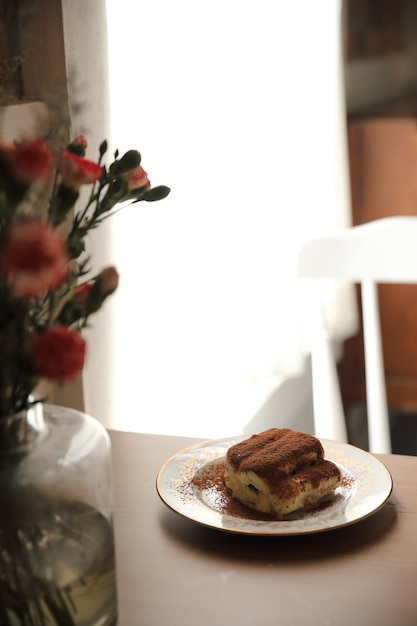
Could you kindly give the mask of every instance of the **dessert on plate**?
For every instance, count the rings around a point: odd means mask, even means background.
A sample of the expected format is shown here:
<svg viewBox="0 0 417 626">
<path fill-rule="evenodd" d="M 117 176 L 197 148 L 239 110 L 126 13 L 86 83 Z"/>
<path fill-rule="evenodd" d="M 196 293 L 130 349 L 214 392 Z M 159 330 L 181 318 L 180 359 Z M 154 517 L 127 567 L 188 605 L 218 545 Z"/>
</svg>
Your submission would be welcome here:
<svg viewBox="0 0 417 626">
<path fill-rule="evenodd" d="M 313 507 L 334 491 L 341 483 L 341 472 L 336 464 L 324 458 L 324 449 L 319 439 L 312 435 L 285 428 L 271 428 L 230 447 L 226 455 L 226 486 L 232 496 L 246 505 L 264 513 L 268 513 L 279 519 L 283 519 L 287 515 L 296 511 Z"/>
</svg>

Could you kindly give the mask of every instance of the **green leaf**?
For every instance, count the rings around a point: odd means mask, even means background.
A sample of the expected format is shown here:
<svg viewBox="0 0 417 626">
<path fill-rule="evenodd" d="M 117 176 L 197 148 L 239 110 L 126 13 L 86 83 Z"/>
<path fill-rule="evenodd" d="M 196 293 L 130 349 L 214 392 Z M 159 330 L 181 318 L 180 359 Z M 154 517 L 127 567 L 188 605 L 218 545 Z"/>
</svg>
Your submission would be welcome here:
<svg viewBox="0 0 417 626">
<path fill-rule="evenodd" d="M 107 151 L 108 147 L 108 143 L 107 140 L 104 140 L 101 144 L 99 150 L 100 159 L 102 158 Z"/>
<path fill-rule="evenodd" d="M 85 250 L 84 234 L 79 231 L 73 233 L 68 237 L 67 244 L 69 252 L 70 259 L 77 259 Z"/>
<path fill-rule="evenodd" d="M 168 196 L 171 190 L 167 187 L 162 185 L 161 186 L 157 186 L 150 189 L 145 192 L 143 199 L 148 202 L 152 202 L 161 200 Z"/>
<path fill-rule="evenodd" d="M 50 218 L 53 225 L 56 226 L 62 223 L 65 219 L 69 211 L 75 204 L 79 196 L 79 192 L 73 188 L 61 183 L 54 198 L 52 199 L 50 207 Z"/>
<path fill-rule="evenodd" d="M 83 145 L 81 144 L 77 144 L 71 143 L 67 146 L 66 150 L 78 156 L 83 157 L 85 156 L 85 150 Z"/>
</svg>

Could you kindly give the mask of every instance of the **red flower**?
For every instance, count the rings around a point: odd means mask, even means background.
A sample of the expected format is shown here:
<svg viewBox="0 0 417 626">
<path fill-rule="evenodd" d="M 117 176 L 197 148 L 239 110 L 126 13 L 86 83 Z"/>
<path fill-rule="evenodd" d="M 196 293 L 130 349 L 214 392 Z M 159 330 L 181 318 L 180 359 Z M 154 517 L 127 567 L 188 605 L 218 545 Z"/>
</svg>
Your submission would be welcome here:
<svg viewBox="0 0 417 626">
<path fill-rule="evenodd" d="M 53 288 L 61 282 L 67 275 L 68 254 L 64 239 L 51 227 L 33 219 L 28 219 L 16 223 L 10 226 L 5 235 L 0 263 L 0 267 L 13 293 L 18 297 L 31 298 L 39 295 Z"/>
<path fill-rule="evenodd" d="M 34 139 L 32 140 L 25 140 L 17 143 L 12 151 L 7 152 L 14 175 L 19 179 L 28 183 L 40 180 L 46 180 L 50 175 L 55 162 L 55 155 L 46 142 L 40 139 Z"/>
<path fill-rule="evenodd" d="M 84 184 L 91 184 L 100 179 L 104 171 L 104 168 L 98 164 L 75 154 L 67 150 L 62 153 L 59 169 L 63 183 L 69 187 L 77 189 Z"/>
<path fill-rule="evenodd" d="M 148 178 L 148 176 L 144 169 L 139 165 L 138 167 L 125 173 L 122 177 L 126 181 L 127 185 L 130 190 L 137 189 L 145 187 L 150 188 L 151 184 Z"/>
<path fill-rule="evenodd" d="M 73 381 L 83 367 L 85 359 L 86 345 L 80 334 L 61 325 L 55 325 L 34 336 L 32 342 L 32 357 L 36 370 L 41 376 L 57 382 L 69 382 Z"/>
</svg>

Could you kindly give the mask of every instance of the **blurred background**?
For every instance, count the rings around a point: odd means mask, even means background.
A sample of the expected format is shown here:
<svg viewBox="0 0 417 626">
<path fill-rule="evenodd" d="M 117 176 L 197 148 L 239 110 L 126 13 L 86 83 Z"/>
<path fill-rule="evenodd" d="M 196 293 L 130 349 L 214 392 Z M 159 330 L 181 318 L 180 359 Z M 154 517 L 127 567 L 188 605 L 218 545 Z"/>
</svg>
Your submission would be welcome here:
<svg viewBox="0 0 417 626">
<path fill-rule="evenodd" d="M 300 244 L 310 237 L 387 215 L 417 213 L 417 97 L 417 4 L 411 0 L 335 0 L 330 3 L 261 0 L 256 4 L 240 0 L 129 2 L 125 0 L 46 0 L 41 3 L 0 1 L 1 55 L 26 54 L 18 80 L 10 83 L 9 129 L 30 128 L 37 107 L 53 102 L 59 94 L 69 115 L 68 136 L 84 132 L 89 140 L 89 158 L 96 158 L 98 144 L 107 136 L 113 150 L 140 149 L 151 183 L 171 186 L 171 195 L 161 203 L 127 208 L 91 239 L 91 249 L 97 269 L 114 262 L 121 275 L 120 289 L 88 332 L 89 350 L 85 374 L 74 386 L 50 391 L 56 402 L 85 409 L 111 428 L 217 438 L 282 425 L 312 431 L 312 415 L 309 355 L 303 332 L 295 262 Z M 417 295 L 413 286 L 384 286 L 380 295 L 385 310 L 382 321 L 388 395 L 395 432 L 394 447 L 415 446 L 414 417 L 417 405 L 416 313 Z M 354 442 L 364 442 L 364 383 L 359 298 L 354 288 L 341 292 L 331 288 L 328 294 L 334 337 L 340 352 L 340 375 L 348 423 Z"/>
</svg>

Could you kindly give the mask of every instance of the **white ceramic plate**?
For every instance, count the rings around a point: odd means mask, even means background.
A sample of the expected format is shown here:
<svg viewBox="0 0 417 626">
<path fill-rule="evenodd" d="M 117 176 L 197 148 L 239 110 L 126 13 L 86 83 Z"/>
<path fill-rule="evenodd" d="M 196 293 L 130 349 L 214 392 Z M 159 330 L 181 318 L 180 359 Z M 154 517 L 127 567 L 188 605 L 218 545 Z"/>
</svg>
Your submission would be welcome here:
<svg viewBox="0 0 417 626">
<path fill-rule="evenodd" d="M 342 527 L 359 521 L 374 513 L 384 505 L 392 490 L 392 478 L 386 467 L 376 458 L 367 452 L 348 444 L 321 439 L 325 452 L 325 456 L 339 466 L 342 472 L 342 484 L 325 505 L 299 515 L 294 519 L 287 519 L 282 521 L 253 519 L 252 513 L 230 514 L 225 503 L 224 490 L 217 487 L 215 482 L 195 480 L 196 478 L 222 462 L 229 447 L 249 436 L 245 435 L 231 439 L 210 440 L 192 446 L 179 452 L 167 461 L 159 471 L 157 479 L 157 490 L 161 499 L 169 508 L 188 519 L 208 527 L 235 533 L 263 535 L 294 535 L 320 532 Z"/>
</svg>

